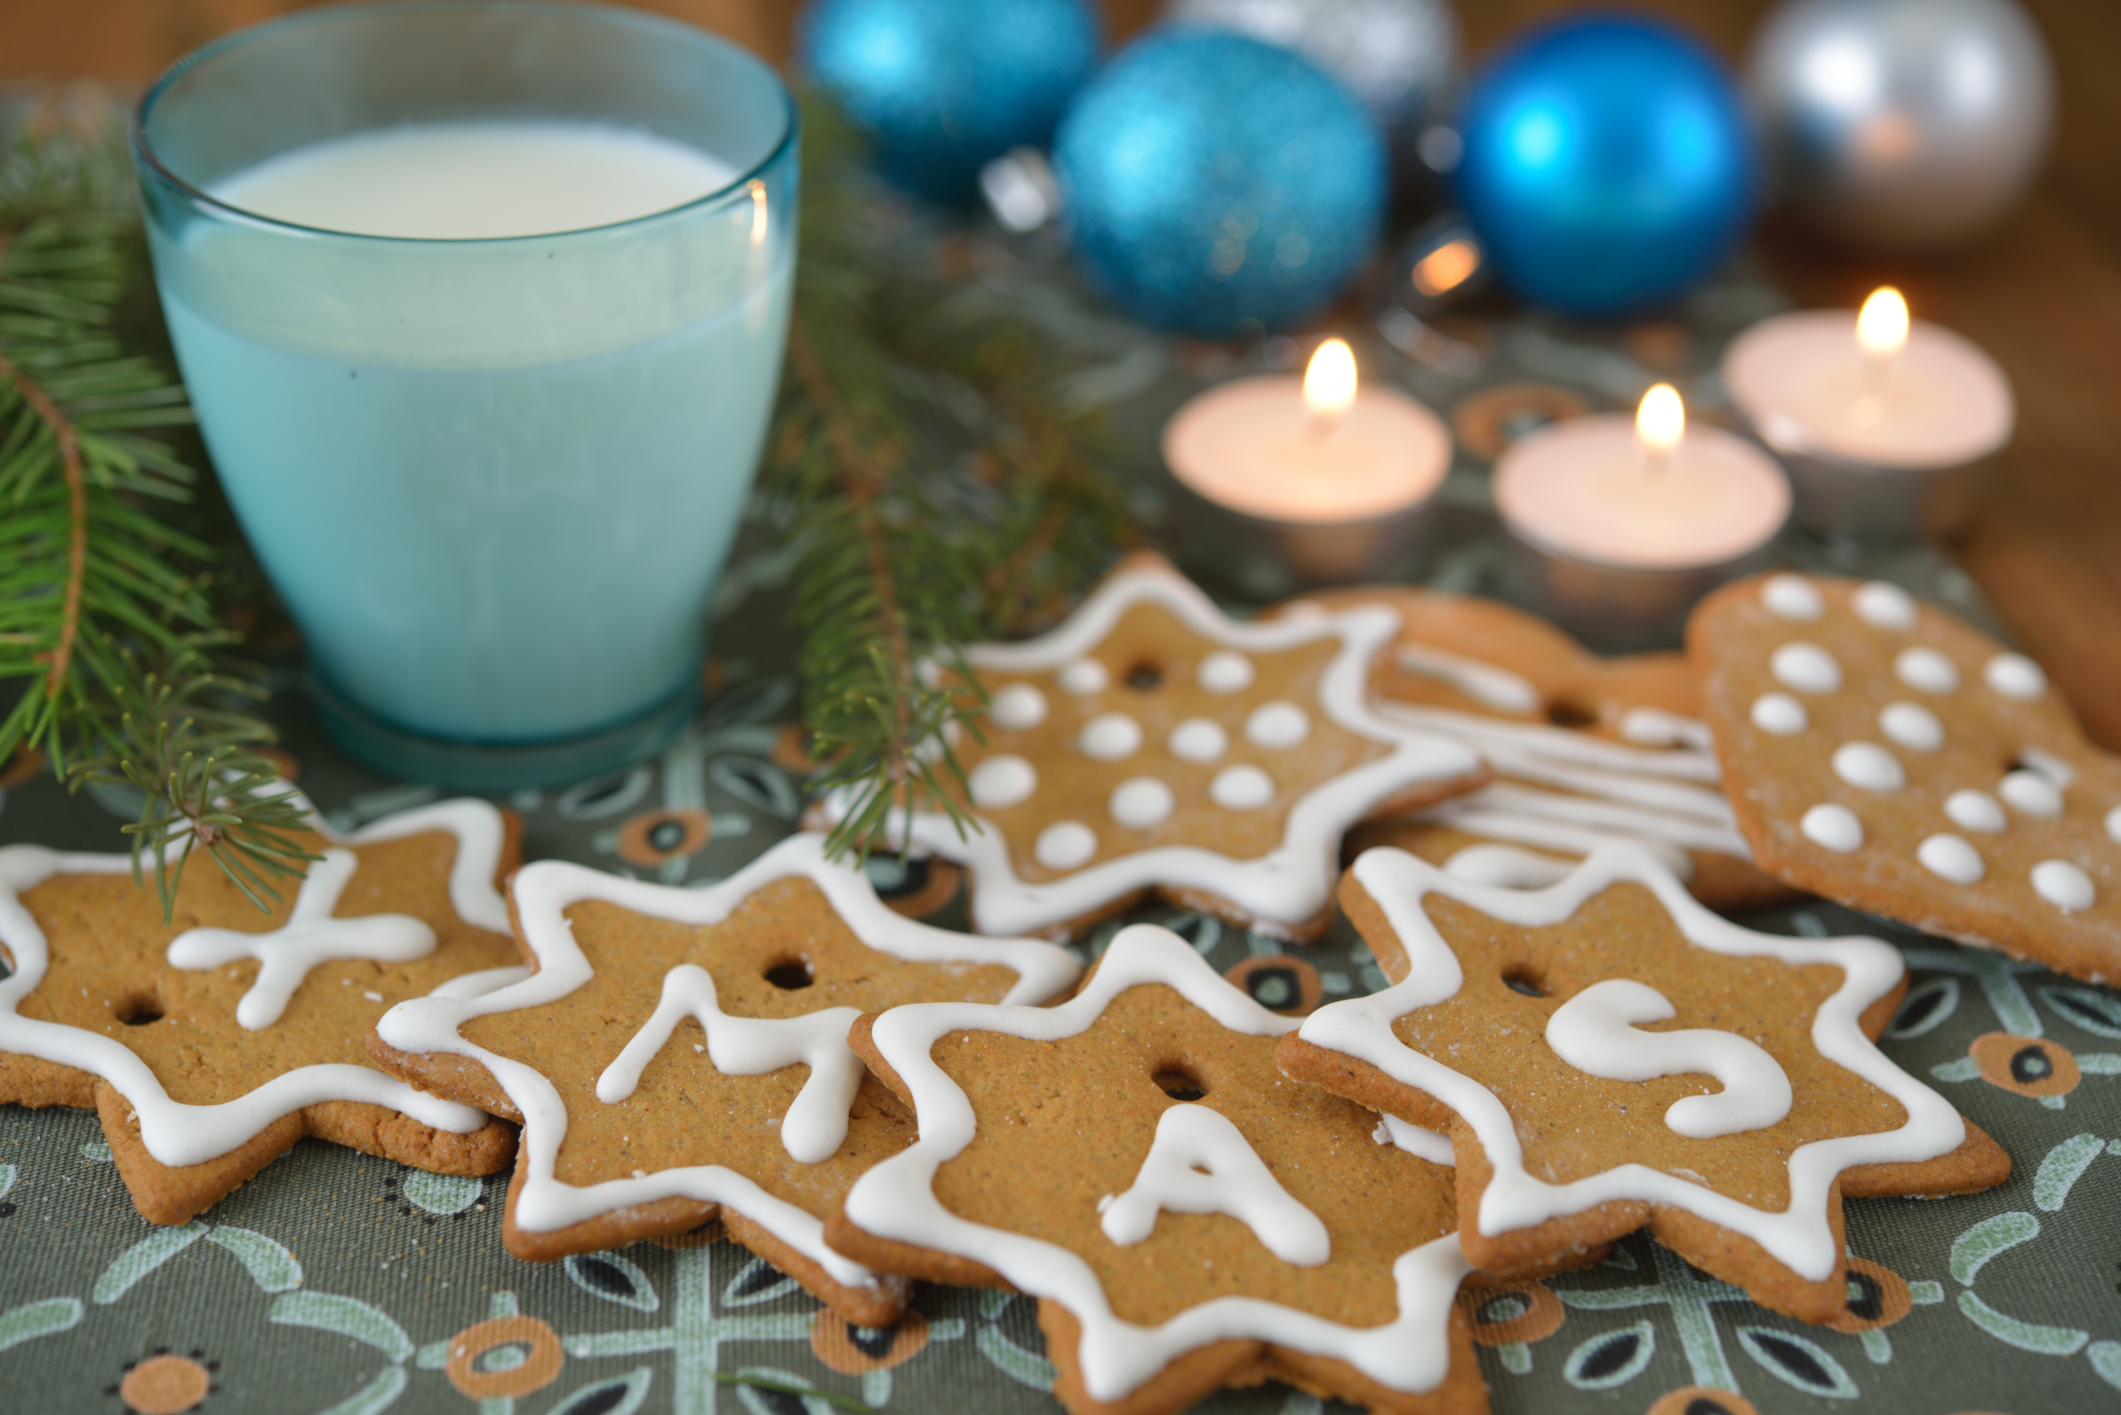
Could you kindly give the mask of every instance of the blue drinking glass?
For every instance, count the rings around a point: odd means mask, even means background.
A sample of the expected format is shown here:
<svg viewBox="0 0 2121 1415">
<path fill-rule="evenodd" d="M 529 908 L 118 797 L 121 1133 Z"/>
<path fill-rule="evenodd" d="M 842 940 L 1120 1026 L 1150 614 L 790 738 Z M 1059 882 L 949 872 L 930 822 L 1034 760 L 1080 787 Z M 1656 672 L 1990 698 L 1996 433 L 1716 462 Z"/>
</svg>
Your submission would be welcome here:
<svg viewBox="0 0 2121 1415">
<path fill-rule="evenodd" d="M 319 716 L 352 755 L 397 776 L 481 789 L 554 785 L 651 754 L 697 712 L 708 598 L 739 525 L 765 437 L 783 356 L 795 255 L 799 117 L 787 89 L 765 63 L 701 30 L 632 11 L 505 0 L 323 8 L 237 33 L 180 61 L 145 95 L 134 120 L 133 144 L 163 308 L 212 459 L 247 536 L 304 633 Z M 593 229 L 496 239 L 403 239 L 311 229 L 240 210 L 207 194 L 226 177 L 308 144 L 402 125 L 482 119 L 585 122 L 636 130 L 702 150 L 736 170 L 727 185 L 675 209 Z"/>
</svg>

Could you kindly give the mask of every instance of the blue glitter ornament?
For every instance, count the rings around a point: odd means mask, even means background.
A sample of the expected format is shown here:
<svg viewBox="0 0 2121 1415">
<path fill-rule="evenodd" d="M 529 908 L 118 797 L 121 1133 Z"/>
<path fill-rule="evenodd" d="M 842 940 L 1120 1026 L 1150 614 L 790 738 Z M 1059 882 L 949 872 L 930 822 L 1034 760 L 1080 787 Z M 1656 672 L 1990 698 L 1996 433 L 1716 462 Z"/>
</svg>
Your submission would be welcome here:
<svg viewBox="0 0 2121 1415">
<path fill-rule="evenodd" d="M 809 81 L 833 94 L 853 122 L 872 137 L 880 170 L 907 190 L 946 202 L 966 202 L 976 195 L 980 167 L 1015 146 L 1043 146 L 1071 97 L 1096 66 L 1101 36 L 1099 14 L 1090 0 L 816 0 L 801 17 L 797 34 L 801 70 Z"/>
<path fill-rule="evenodd" d="M 1155 326 L 1220 338 L 1247 328 L 1270 330 L 1294 324 L 1326 305 L 1367 260 L 1380 234 L 1388 190 L 1386 145 L 1360 104 L 1312 64 L 1291 52 L 1223 31 L 1175 28 L 1141 39 L 1116 58 L 1077 95 L 1055 136 L 1054 167 L 1065 195 L 1071 247 L 1090 281 L 1131 314 Z"/>
<path fill-rule="evenodd" d="M 1711 272 L 1745 232 L 1757 198 L 1756 156 L 1739 95 L 1719 62 L 1688 38 L 1654 21 L 1607 18 L 1568 22 L 1542 29 L 1494 60 L 1476 80 L 1465 102 L 1460 124 L 1464 147 L 1456 180 L 1463 209 L 1491 255 L 1499 279 L 1528 302 L 1577 315 L 1606 317 L 1670 301 Z"/>
</svg>

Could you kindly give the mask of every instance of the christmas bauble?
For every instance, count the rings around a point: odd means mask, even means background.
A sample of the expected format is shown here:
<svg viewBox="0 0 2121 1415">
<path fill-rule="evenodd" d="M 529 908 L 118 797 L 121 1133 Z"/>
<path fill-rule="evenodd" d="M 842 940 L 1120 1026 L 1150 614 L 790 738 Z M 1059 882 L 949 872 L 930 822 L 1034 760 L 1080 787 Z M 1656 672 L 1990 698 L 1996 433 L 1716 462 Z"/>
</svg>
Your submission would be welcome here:
<svg viewBox="0 0 2121 1415">
<path fill-rule="evenodd" d="M 1168 22 L 1211 26 L 1241 33 L 1300 52 L 1333 75 L 1363 103 L 1379 126 L 1396 141 L 1407 139 L 1438 114 L 1454 69 L 1458 37 L 1457 20 L 1445 0 L 1167 0 L 1162 13 Z"/>
<path fill-rule="evenodd" d="M 1379 238 L 1388 188 L 1385 143 L 1367 114 L 1337 83 L 1297 53 L 1230 33 L 1196 27 L 1155 31 L 1123 51 L 1080 92 L 1054 138 L 1054 167 L 1064 194 L 1072 249 L 1090 281 L 1131 314 L 1152 325 L 1213 337 L 1289 326 L 1321 308 L 1360 270 Z"/>
<path fill-rule="evenodd" d="M 1678 296 L 1715 268 L 1745 231 L 1756 201 L 1756 162 L 1739 95 L 1721 65 L 1695 42 L 1661 23 L 1620 17 L 1567 21 L 1536 31 L 1497 57 L 1473 82 L 1461 114 L 1463 154 L 1456 178 L 1461 203 L 1503 283 L 1531 303 L 1586 317 L 1616 315 L 1656 305 Z"/>
<path fill-rule="evenodd" d="M 875 143 L 878 165 L 892 180 L 917 193 L 950 202 L 967 201 L 976 193 L 980 167 L 1015 146 L 1045 144 L 1068 101 L 1095 67 L 1100 40 L 1099 14 L 1090 0 L 818 0 L 805 11 L 796 29 L 801 68 L 809 81 L 829 91 Z"/>
<path fill-rule="evenodd" d="M 1961 243 L 1993 227 L 2015 204 L 2039 168 L 2049 138 L 2054 102 L 2052 69 L 2046 48 L 2034 24 L 2012 0 L 1795 0 L 1770 13 L 1749 54 L 1749 85 L 1782 198 L 1817 226 L 1853 244 L 1879 249 L 1915 250 Z"/>
</svg>

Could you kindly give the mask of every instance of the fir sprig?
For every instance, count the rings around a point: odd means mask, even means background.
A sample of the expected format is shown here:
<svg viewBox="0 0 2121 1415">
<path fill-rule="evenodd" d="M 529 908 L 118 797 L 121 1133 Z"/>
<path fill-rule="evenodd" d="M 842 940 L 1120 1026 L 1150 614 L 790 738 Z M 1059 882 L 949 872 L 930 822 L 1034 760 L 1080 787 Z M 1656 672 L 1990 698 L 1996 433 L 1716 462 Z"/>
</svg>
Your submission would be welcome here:
<svg viewBox="0 0 2121 1415">
<path fill-rule="evenodd" d="M 113 139 L 61 129 L 24 139 L 0 156 L 0 682 L 19 681 L 20 694 L 0 724 L 0 763 L 23 751 L 42 752 L 72 788 L 98 781 L 129 786 L 142 794 L 141 817 L 131 826 L 136 874 L 151 855 L 166 914 L 190 851 L 200 845 L 259 908 L 278 896 L 272 879 L 298 873 L 305 854 L 287 835 L 301 814 L 268 760 L 251 750 L 273 734 L 245 710 L 251 689 L 215 662 L 229 637 L 215 627 L 204 586 L 210 547 L 172 527 L 169 513 L 190 497 L 196 474 L 173 452 L 165 434 L 192 421 L 182 388 L 155 359 L 126 349 L 116 311 L 146 268 L 121 152 Z"/>
<path fill-rule="evenodd" d="M 895 809 L 937 808 L 966 830 L 963 775 L 950 741 L 957 731 L 977 731 L 985 703 L 960 655 L 968 642 L 1024 631 L 1052 618 L 1111 553 L 1122 526 L 1118 495 L 1099 468 L 1096 421 L 1067 408 L 1058 393 L 1066 368 L 1015 322 L 952 299 L 939 281 L 888 263 L 863 242 L 858 140 L 828 103 L 806 100 L 805 192 L 795 309 L 770 473 L 797 512 L 796 626 L 800 636 L 805 716 L 814 755 L 828 765 L 815 783 L 839 804 L 831 850 L 869 849 Z M 969 505 L 941 473 L 953 460 L 969 458 L 990 493 Z"/>
</svg>

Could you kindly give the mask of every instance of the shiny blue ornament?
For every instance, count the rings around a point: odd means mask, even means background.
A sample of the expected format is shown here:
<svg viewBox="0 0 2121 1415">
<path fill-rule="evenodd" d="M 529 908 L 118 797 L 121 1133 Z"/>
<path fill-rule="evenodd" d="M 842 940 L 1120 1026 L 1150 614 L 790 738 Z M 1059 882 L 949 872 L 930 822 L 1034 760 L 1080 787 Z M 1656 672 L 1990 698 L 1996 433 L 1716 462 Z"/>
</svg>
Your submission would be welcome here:
<svg viewBox="0 0 2121 1415">
<path fill-rule="evenodd" d="M 1096 66 L 1101 36 L 1099 13 L 1089 0 L 817 0 L 802 15 L 797 30 L 800 67 L 808 81 L 828 91 L 875 144 L 877 164 L 890 179 L 913 193 L 960 204 L 975 197 L 980 167 L 1015 146 L 1044 146 L 1069 100 Z"/>
<path fill-rule="evenodd" d="M 1606 17 L 1562 23 L 1536 33 L 1495 59 L 1474 83 L 1462 111 L 1463 158 L 1455 176 L 1461 202 L 1504 284 L 1530 303 L 1581 316 L 1621 315 L 1670 301 L 1712 272 L 1746 231 L 1757 198 L 1756 155 L 1739 94 L 1721 64 L 1694 42 L 1660 23 Z"/>
<path fill-rule="evenodd" d="M 1379 238 L 1388 192 L 1386 145 L 1366 111 L 1328 76 L 1295 53 L 1224 31 L 1178 28 L 1152 34 L 1126 49 L 1080 92 L 1056 134 L 1053 161 L 1065 198 L 1071 246 L 1089 281 L 1144 323 L 1212 337 L 1292 326 L 1325 306 L 1364 265 Z"/>
</svg>

